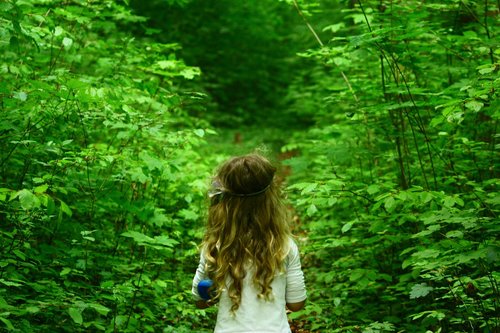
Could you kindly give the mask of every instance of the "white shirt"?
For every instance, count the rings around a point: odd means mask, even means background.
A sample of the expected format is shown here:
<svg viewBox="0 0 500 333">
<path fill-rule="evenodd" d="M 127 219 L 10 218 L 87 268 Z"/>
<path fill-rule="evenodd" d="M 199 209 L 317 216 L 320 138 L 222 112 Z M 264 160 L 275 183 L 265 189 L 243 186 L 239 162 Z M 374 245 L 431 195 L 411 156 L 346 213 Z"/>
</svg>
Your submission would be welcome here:
<svg viewBox="0 0 500 333">
<path fill-rule="evenodd" d="M 271 284 L 274 297 L 273 301 L 266 301 L 257 297 L 258 292 L 252 282 L 253 270 L 249 269 L 243 281 L 241 304 L 236 312 L 233 316 L 230 311 L 232 304 L 227 291 L 223 291 L 220 299 L 215 333 L 246 333 L 250 332 L 269 333 L 291 333 L 285 310 L 286 303 L 297 303 L 306 300 L 306 293 L 303 273 L 301 269 L 300 258 L 298 248 L 294 241 L 290 238 L 290 249 L 286 261 L 286 272 L 278 273 Z M 205 271 L 205 260 L 202 254 L 196 274 L 193 280 L 192 293 L 196 299 L 201 299 L 197 290 L 197 286 L 200 281 L 207 278 Z"/>
</svg>

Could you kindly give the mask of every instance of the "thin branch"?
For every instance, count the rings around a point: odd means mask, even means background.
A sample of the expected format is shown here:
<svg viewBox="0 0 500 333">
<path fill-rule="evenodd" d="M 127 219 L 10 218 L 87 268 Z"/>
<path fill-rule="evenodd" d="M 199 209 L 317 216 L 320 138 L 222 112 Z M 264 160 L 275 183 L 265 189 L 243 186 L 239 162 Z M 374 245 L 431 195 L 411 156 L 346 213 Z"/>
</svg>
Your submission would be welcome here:
<svg viewBox="0 0 500 333">
<path fill-rule="evenodd" d="M 293 0 L 294 5 L 298 13 L 302 18 L 311 32 L 314 36 L 321 47 L 325 46 L 317 34 L 314 29 L 310 24 L 307 19 L 304 15 L 298 4 L 296 0 Z"/>
<path fill-rule="evenodd" d="M 305 16 L 300 8 L 298 3 L 297 0 L 293 0 L 293 3 L 299 15 L 301 16 L 308 28 L 311 32 L 321 47 L 324 47 L 324 43 L 323 43 L 318 35 Z M 350 82 L 345 74 L 341 69 L 340 72 L 343 79 L 347 85 L 354 98 L 357 104 L 358 102 L 359 104 L 359 100 Z"/>
<path fill-rule="evenodd" d="M 430 145 L 430 140 L 428 137 L 424 124 L 410 88 L 405 76 L 393 54 L 389 52 L 389 56 L 394 64 L 395 69 L 403 81 L 403 83 L 416 114 L 415 120 L 417 126 L 424 137 L 429 158 L 431 165 L 431 169 L 433 177 L 435 190 L 437 187 L 437 180 L 433 158 Z M 405 110 L 405 114 L 408 118 L 412 133 L 423 176 L 427 187 L 429 188 L 419 149 L 414 129 L 411 122 L 411 118 L 409 112 Z M 363 6 L 361 0 L 358 0 L 360 7 L 370 32 L 373 32 L 365 11 Z M 379 49 L 382 55 L 390 65 L 389 60 L 386 55 L 382 46 L 377 42 L 374 43 Z M 393 69 L 392 73 L 396 83 L 397 81 L 396 73 Z"/>
<path fill-rule="evenodd" d="M 488 40 L 491 40 L 491 37 L 489 29 L 487 20 L 488 16 L 488 0 L 485 0 L 484 11 L 484 26 L 486 34 L 488 38 Z M 491 63 L 494 64 L 495 62 L 493 53 L 493 49 L 490 45 L 489 50 L 489 54 Z"/>
</svg>

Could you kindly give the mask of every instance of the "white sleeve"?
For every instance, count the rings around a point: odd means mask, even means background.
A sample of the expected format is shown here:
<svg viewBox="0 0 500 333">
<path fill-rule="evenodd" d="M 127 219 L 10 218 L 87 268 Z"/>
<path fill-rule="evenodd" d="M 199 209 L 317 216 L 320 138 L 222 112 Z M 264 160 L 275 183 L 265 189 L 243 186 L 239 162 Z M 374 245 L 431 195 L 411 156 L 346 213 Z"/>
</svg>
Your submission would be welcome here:
<svg viewBox="0 0 500 333">
<path fill-rule="evenodd" d="M 287 267 L 286 298 L 286 303 L 297 303 L 303 301 L 307 298 L 305 286 L 304 277 L 301 267 L 299 251 L 297 246 L 292 239 L 290 242 L 290 251 L 287 259 L 288 263 Z"/>
<path fill-rule="evenodd" d="M 198 285 L 200 281 L 206 278 L 205 265 L 205 260 L 203 254 L 201 254 L 199 264 L 192 282 L 192 293 L 195 299 L 196 300 L 200 300 L 202 299 L 199 294 L 197 288 Z"/>
</svg>

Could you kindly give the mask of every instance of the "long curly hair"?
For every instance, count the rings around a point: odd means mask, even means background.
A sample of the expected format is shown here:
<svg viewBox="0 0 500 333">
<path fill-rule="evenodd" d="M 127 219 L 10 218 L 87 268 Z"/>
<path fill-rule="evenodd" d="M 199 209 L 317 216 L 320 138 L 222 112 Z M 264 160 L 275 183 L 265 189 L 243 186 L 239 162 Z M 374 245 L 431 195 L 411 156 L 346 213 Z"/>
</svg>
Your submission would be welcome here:
<svg viewBox="0 0 500 333">
<path fill-rule="evenodd" d="M 250 154 L 230 159 L 221 165 L 214 180 L 208 217 L 208 223 L 202 246 L 207 265 L 206 269 L 217 290 L 215 298 L 219 298 L 225 289 L 232 303 L 231 310 L 234 314 L 241 304 L 243 280 L 252 266 L 254 274 L 251 281 L 258 291 L 258 297 L 269 301 L 273 299 L 271 284 L 275 275 L 283 269 L 283 264 L 289 249 L 290 230 L 288 225 L 287 212 L 275 175 L 276 169 L 267 159 L 258 154 Z"/>
</svg>

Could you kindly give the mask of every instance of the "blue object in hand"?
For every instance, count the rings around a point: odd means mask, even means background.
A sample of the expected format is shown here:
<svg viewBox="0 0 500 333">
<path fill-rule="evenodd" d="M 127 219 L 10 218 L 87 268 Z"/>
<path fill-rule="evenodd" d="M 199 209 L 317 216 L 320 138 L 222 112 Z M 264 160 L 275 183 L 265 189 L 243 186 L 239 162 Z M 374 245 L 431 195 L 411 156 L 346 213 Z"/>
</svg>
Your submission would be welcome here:
<svg viewBox="0 0 500 333">
<path fill-rule="evenodd" d="M 207 301 L 211 299 L 212 298 L 211 293 L 211 288 L 213 285 L 213 281 L 209 279 L 203 279 L 205 280 L 201 280 L 198 285 L 197 288 L 199 294 L 202 299 Z"/>
</svg>

